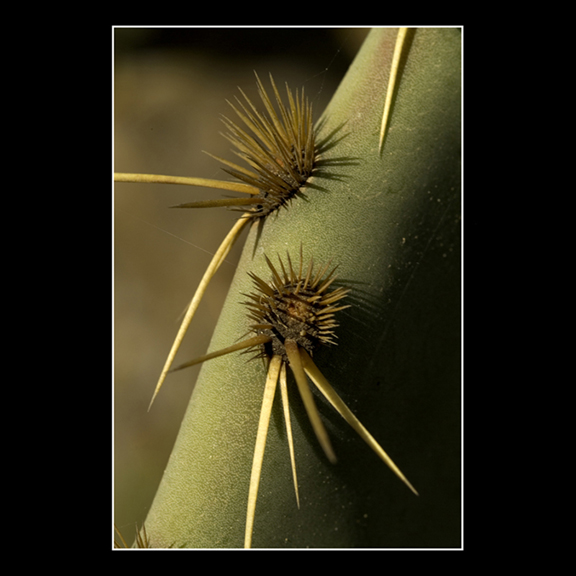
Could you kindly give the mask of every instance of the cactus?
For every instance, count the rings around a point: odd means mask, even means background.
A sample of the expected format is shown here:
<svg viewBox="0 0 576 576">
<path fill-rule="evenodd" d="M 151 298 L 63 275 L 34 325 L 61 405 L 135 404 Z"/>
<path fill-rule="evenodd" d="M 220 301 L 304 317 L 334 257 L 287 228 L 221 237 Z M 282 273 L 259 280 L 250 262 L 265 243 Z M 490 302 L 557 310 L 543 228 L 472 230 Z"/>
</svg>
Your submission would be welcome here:
<svg viewBox="0 0 576 576">
<path fill-rule="evenodd" d="M 347 300 L 352 306 L 339 314 L 338 345 L 321 350 L 313 360 L 356 415 L 386 449 L 420 492 L 419 499 L 406 489 L 319 396 L 316 400 L 339 462 L 332 465 L 320 449 L 294 385 L 289 389 L 301 508 L 296 507 L 288 447 L 279 394 L 274 403 L 262 470 L 252 545 L 257 548 L 458 547 L 460 543 L 460 246 L 461 236 L 460 169 L 461 39 L 459 29 L 409 29 L 398 62 L 398 74 L 391 98 L 382 147 L 380 135 L 398 29 L 373 29 L 320 121 L 320 137 L 331 135 L 335 144 L 324 154 L 336 162 L 312 177 L 303 197 L 250 231 L 208 352 L 225 348 L 247 333 L 248 323 L 242 295 L 252 290 L 249 273 L 267 276 L 266 259 L 303 249 L 305 256 L 339 265 L 338 278 L 352 290 Z M 152 547 L 232 548 L 243 546 L 249 480 L 267 367 L 240 354 L 229 354 L 205 364 L 201 370 L 171 456 L 144 525 Z"/>
</svg>

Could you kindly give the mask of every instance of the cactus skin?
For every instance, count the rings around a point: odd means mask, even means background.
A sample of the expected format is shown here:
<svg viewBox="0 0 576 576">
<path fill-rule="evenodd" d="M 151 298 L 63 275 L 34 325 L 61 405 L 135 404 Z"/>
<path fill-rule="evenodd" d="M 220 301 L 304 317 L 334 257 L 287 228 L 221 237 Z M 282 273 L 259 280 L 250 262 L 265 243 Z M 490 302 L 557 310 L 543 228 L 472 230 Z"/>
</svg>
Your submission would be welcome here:
<svg viewBox="0 0 576 576">
<path fill-rule="evenodd" d="M 354 306 L 341 315 L 337 346 L 323 351 L 314 359 L 349 406 L 387 450 L 419 490 L 420 499 L 408 491 L 324 402 L 317 401 L 338 457 L 338 465 L 331 465 L 321 453 L 294 388 L 290 390 L 300 494 L 300 511 L 296 506 L 279 397 L 274 406 L 262 474 L 253 541 L 254 548 L 460 547 L 460 313 L 461 243 L 460 168 L 461 37 L 459 29 L 421 29 L 411 31 L 382 154 L 378 149 L 381 115 L 397 30 L 376 28 L 369 36 L 325 113 L 321 135 L 337 130 L 338 143 L 325 155 L 346 161 L 313 177 L 307 196 L 267 221 L 260 234 L 252 228 L 208 351 L 228 346 L 248 331 L 241 293 L 250 291 L 250 273 L 266 275 L 265 253 L 270 256 L 304 248 L 304 255 L 339 264 L 338 277 L 353 290 L 348 299 Z M 251 463 L 266 367 L 233 354 L 203 365 L 171 456 L 145 524 L 152 547 L 242 548 Z"/>
</svg>

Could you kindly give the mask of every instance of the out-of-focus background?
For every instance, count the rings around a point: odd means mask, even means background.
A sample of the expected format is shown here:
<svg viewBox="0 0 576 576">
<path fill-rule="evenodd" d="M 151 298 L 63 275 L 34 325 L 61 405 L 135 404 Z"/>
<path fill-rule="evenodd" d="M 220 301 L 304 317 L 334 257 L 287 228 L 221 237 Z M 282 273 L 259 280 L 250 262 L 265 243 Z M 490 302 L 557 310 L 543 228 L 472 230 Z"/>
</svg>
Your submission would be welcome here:
<svg viewBox="0 0 576 576">
<path fill-rule="evenodd" d="M 236 121 L 235 115 L 226 102 L 239 95 L 238 86 L 258 105 L 254 70 L 268 88 L 270 71 L 283 94 L 285 81 L 293 89 L 303 87 L 313 103 L 315 120 L 321 115 L 365 37 L 369 29 L 293 28 L 114 28 L 113 107 L 114 171 L 230 179 L 217 161 L 204 154 L 203 150 L 236 162 L 230 143 L 220 134 L 224 129 L 221 113 Z M 168 459 L 200 367 L 169 375 L 150 412 L 146 409 L 180 323 L 180 315 L 191 298 L 213 254 L 239 215 L 224 209 L 183 210 L 168 207 L 182 202 L 226 196 L 223 191 L 172 185 L 119 183 L 114 186 L 114 455 L 114 521 L 131 544 L 136 521 L 140 527 L 145 518 Z M 245 237 L 244 233 L 211 284 L 177 356 L 176 364 L 204 354 L 225 298 Z"/>
</svg>

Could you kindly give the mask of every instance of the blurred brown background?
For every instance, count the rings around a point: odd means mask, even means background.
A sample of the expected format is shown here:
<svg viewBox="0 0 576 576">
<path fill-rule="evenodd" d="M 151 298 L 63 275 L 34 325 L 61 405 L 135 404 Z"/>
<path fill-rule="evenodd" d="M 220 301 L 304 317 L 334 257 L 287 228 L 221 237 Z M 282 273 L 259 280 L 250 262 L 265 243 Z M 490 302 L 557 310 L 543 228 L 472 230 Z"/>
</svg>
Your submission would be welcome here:
<svg viewBox="0 0 576 576">
<path fill-rule="evenodd" d="M 268 72 L 272 73 L 279 88 L 287 81 L 292 89 L 303 87 L 313 103 L 315 120 L 319 118 L 361 44 L 369 29 L 345 29 L 115 28 L 114 33 L 114 171 L 230 179 L 217 161 L 202 153 L 202 149 L 235 162 L 230 143 L 219 134 L 224 128 L 219 115 L 237 118 L 225 101 L 239 95 L 238 86 L 257 104 L 254 70 L 268 87 Z M 222 209 L 176 210 L 168 206 L 188 201 L 224 196 L 222 191 L 171 185 L 119 183 L 114 188 L 114 520 L 131 544 L 136 521 L 141 526 L 156 491 L 190 397 L 199 366 L 169 376 L 149 413 L 147 408 L 158 377 L 179 326 L 180 315 L 191 298 L 213 254 L 237 217 L 236 213 Z M 211 284 L 177 356 L 177 364 L 205 353 L 244 241 L 243 235 Z"/>
</svg>

